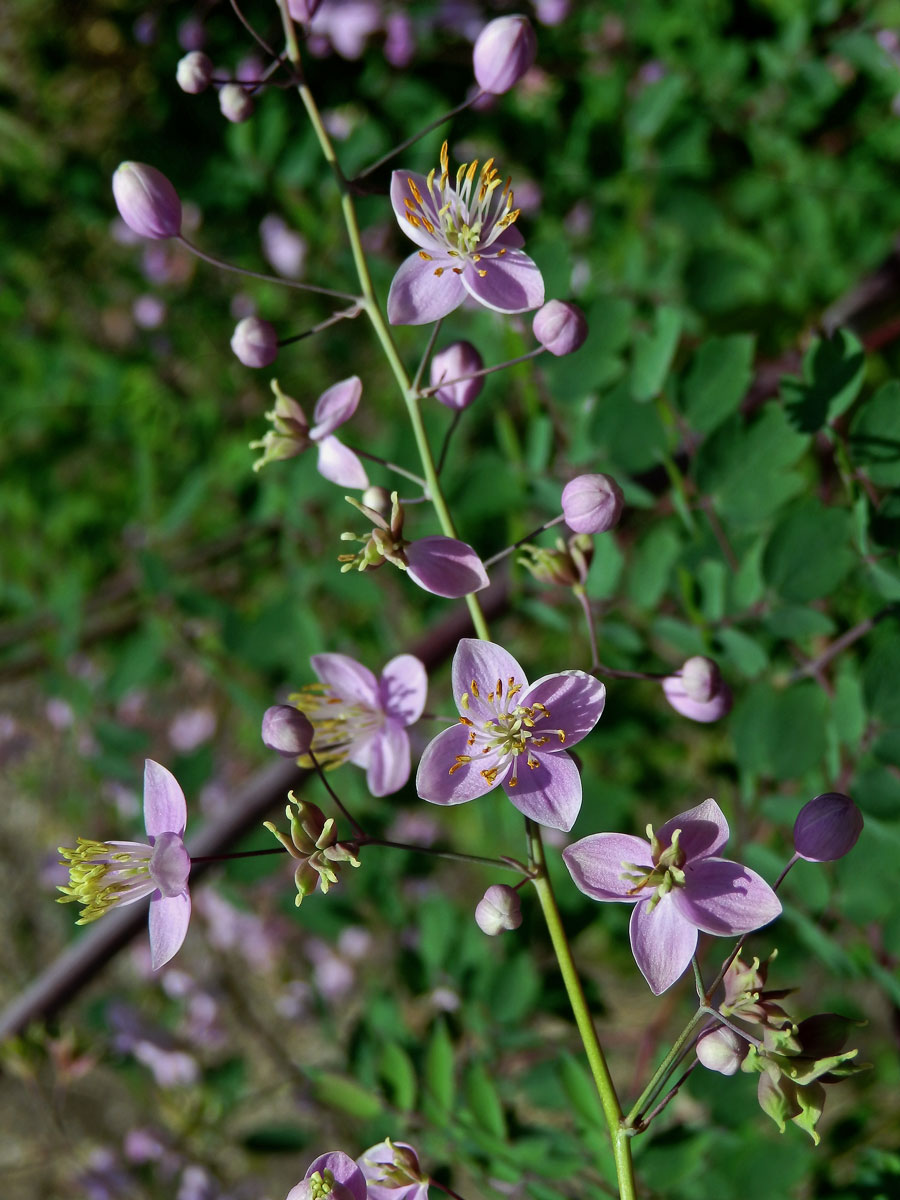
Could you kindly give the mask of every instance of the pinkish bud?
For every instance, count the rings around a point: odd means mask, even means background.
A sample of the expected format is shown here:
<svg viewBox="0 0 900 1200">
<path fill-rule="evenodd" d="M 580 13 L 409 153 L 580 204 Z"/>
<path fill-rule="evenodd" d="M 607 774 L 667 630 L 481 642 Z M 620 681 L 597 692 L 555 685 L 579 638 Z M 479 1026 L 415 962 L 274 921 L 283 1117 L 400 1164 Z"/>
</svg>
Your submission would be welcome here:
<svg viewBox="0 0 900 1200">
<path fill-rule="evenodd" d="M 694 656 L 685 661 L 681 670 L 682 687 L 688 698 L 703 703 L 710 701 L 719 691 L 722 685 L 721 675 L 715 662 L 703 656 Z"/>
<path fill-rule="evenodd" d="M 254 100 L 241 85 L 236 83 L 227 83 L 219 90 L 219 105 L 222 113 L 231 123 L 241 123 L 249 119 L 254 110 Z"/>
<path fill-rule="evenodd" d="M 430 386 L 435 387 L 445 379 L 449 381 L 460 379 L 460 382 L 439 388 L 435 395 L 440 402 L 450 408 L 460 411 L 471 405 L 483 389 L 484 378 L 464 379 L 460 378 L 483 369 L 483 361 L 477 350 L 468 342 L 460 341 L 451 344 L 432 358 L 430 366 Z"/>
<path fill-rule="evenodd" d="M 536 37 L 528 18 L 522 15 L 511 15 L 494 19 L 484 27 L 475 42 L 473 62 L 476 81 L 483 91 L 496 95 L 509 91 L 527 71 L 535 60 L 537 49 Z"/>
<path fill-rule="evenodd" d="M 255 317 L 246 317 L 237 324 L 230 342 L 233 352 L 244 365 L 253 368 L 262 368 L 271 364 L 278 355 L 278 343 L 276 330 L 270 323 Z"/>
<path fill-rule="evenodd" d="M 533 319 L 533 332 L 535 337 L 545 349 L 555 356 L 565 356 L 578 350 L 587 339 L 588 327 L 583 312 L 574 304 L 553 299 L 538 310 Z"/>
<path fill-rule="evenodd" d="M 117 208 L 124 222 L 136 233 L 143 237 L 158 239 L 177 237 L 180 233 L 182 217 L 181 202 L 175 189 L 169 180 L 154 167 L 140 163 L 127 161 L 120 164 L 113 176 L 112 186 Z"/>
<path fill-rule="evenodd" d="M 832 861 L 842 858 L 854 847 L 863 828 L 863 817 L 856 805 L 849 797 L 839 793 L 826 793 L 816 797 L 805 805 L 796 819 L 793 834 L 796 853 L 806 860 L 816 862 Z"/>
<path fill-rule="evenodd" d="M 506 885 L 491 885 L 486 891 L 482 899 L 476 907 L 475 914 L 476 923 L 483 932 L 494 937 L 501 932 L 518 928 L 522 921 L 520 898 L 518 892 Z"/>
<path fill-rule="evenodd" d="M 302 23 L 309 23 L 320 6 L 322 0 L 288 0 L 288 10 L 291 16 L 294 20 Z"/>
<path fill-rule="evenodd" d="M 732 695 L 728 686 L 721 682 L 718 692 L 709 700 L 704 702 L 692 698 L 686 692 L 680 675 L 673 675 L 662 680 L 662 686 L 666 700 L 680 714 L 692 720 L 704 723 L 716 721 L 728 713 L 732 705 Z"/>
<path fill-rule="evenodd" d="M 307 753 L 314 735 L 313 727 L 306 715 L 290 705 L 276 705 L 267 709 L 263 717 L 261 734 L 264 744 L 270 749 L 285 757 L 295 758 Z"/>
<path fill-rule="evenodd" d="M 566 522 L 575 532 L 592 534 L 607 531 L 618 522 L 624 501 L 622 491 L 612 478 L 604 474 L 588 474 L 576 477 L 565 486 L 562 493 L 562 508 Z"/>
<path fill-rule="evenodd" d="M 181 90 L 190 94 L 199 94 L 207 88 L 215 71 L 210 57 L 200 50 L 194 50 L 182 57 L 179 61 L 176 68 L 176 81 Z"/>
<path fill-rule="evenodd" d="M 535 0 L 536 15 L 539 22 L 546 26 L 554 26 L 559 24 L 568 17 L 571 5 L 569 0 Z"/>
<path fill-rule="evenodd" d="M 701 1035 L 696 1044 L 696 1055 L 701 1064 L 710 1070 L 729 1076 L 736 1074 L 747 1053 L 747 1043 L 730 1029 L 723 1026 Z"/>
</svg>

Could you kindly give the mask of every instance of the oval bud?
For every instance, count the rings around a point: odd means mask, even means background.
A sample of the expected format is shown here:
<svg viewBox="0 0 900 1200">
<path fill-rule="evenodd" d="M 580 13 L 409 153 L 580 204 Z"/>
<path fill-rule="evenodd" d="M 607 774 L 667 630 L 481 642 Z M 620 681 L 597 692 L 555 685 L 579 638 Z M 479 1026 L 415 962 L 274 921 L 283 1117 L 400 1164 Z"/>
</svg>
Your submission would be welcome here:
<svg viewBox="0 0 900 1200">
<path fill-rule="evenodd" d="M 179 61 L 176 68 L 176 81 L 181 90 L 190 94 L 198 94 L 206 90 L 212 78 L 214 71 L 212 60 L 203 52 L 199 50 L 194 50 L 182 57 Z"/>
<path fill-rule="evenodd" d="M 666 700 L 678 712 L 689 719 L 704 723 L 716 721 L 728 713 L 732 705 L 732 693 L 725 683 L 721 683 L 717 692 L 711 699 L 705 702 L 694 699 L 687 694 L 680 675 L 674 675 L 662 679 L 662 686 Z"/>
<path fill-rule="evenodd" d="M 724 1026 L 700 1035 L 696 1045 L 696 1055 L 701 1064 L 710 1070 L 729 1076 L 736 1074 L 747 1052 L 747 1043 L 730 1029 Z"/>
<path fill-rule="evenodd" d="M 685 661 L 681 670 L 681 678 L 684 691 L 690 699 L 704 703 L 710 701 L 718 692 L 722 684 L 721 674 L 716 663 L 712 660 L 703 656 L 694 656 Z"/>
<path fill-rule="evenodd" d="M 808 861 L 819 862 L 832 861 L 842 858 L 854 847 L 863 828 L 863 816 L 851 798 L 839 793 L 826 793 L 816 797 L 805 805 L 796 819 L 793 834 L 796 853 Z"/>
<path fill-rule="evenodd" d="M 537 49 L 536 37 L 528 18 L 522 15 L 511 15 L 494 19 L 483 28 L 475 43 L 473 57 L 474 75 L 479 86 L 483 91 L 496 95 L 503 94 L 512 88 L 527 71 L 535 60 Z"/>
<path fill-rule="evenodd" d="M 544 348 L 555 356 L 565 356 L 578 350 L 585 342 L 588 332 L 587 321 L 581 309 L 571 303 L 553 299 L 538 310 L 533 319 L 533 332 L 535 337 Z"/>
<path fill-rule="evenodd" d="M 464 340 L 451 344 L 432 358 L 430 366 L 430 381 L 432 387 L 436 387 L 444 380 L 461 380 L 456 383 L 451 383 L 435 392 L 436 399 L 449 408 L 460 411 L 471 405 L 483 389 L 484 377 L 469 379 L 460 378 L 483 369 L 483 361 L 476 348 Z"/>
<path fill-rule="evenodd" d="M 521 902 L 518 892 L 506 885 L 491 885 L 486 891 L 482 899 L 475 908 L 475 922 L 484 933 L 494 936 L 505 930 L 517 929 L 522 923 Z"/>
<path fill-rule="evenodd" d="M 562 508 L 566 522 L 575 532 L 590 534 L 608 531 L 618 522 L 624 501 L 621 489 L 611 477 L 603 474 L 590 474 L 576 477 L 565 486 L 562 493 Z"/>
<path fill-rule="evenodd" d="M 290 705 L 276 705 L 267 709 L 263 717 L 261 734 L 264 744 L 270 749 L 286 757 L 294 758 L 306 754 L 310 747 L 314 734 L 313 726 L 305 714 Z"/>
<path fill-rule="evenodd" d="M 180 234 L 182 218 L 181 202 L 173 185 L 160 171 L 150 165 L 129 161 L 120 164 L 113 176 L 112 187 L 117 208 L 124 222 L 136 233 L 143 237 L 158 239 L 175 237 Z"/>
<path fill-rule="evenodd" d="M 372 485 L 364 491 L 361 500 L 362 505 L 380 515 L 386 520 L 390 520 L 393 506 L 391 494 L 383 487 L 379 485 Z"/>
<path fill-rule="evenodd" d="M 270 323 L 255 317 L 247 317 L 240 321 L 234 331 L 230 344 L 234 353 L 244 365 L 253 368 L 262 368 L 271 364 L 278 355 L 278 343 L 276 330 Z"/>
<path fill-rule="evenodd" d="M 310 22 L 321 4 L 321 0 L 288 0 L 288 10 L 291 16 L 294 20 L 302 23 L 306 23 Z"/>
<path fill-rule="evenodd" d="M 240 84 L 234 83 L 227 83 L 219 90 L 219 105 L 222 113 L 231 123 L 241 123 L 247 120 L 252 114 L 254 110 L 254 100 Z"/>
</svg>

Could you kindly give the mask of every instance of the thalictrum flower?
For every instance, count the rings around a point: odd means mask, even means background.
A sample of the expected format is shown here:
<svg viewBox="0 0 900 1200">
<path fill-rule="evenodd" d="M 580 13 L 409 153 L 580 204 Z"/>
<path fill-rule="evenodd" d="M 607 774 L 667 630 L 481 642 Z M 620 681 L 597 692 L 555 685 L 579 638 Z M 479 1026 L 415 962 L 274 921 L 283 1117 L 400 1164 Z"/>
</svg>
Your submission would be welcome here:
<svg viewBox="0 0 900 1200">
<path fill-rule="evenodd" d="M 386 1140 L 368 1149 L 357 1161 L 368 1183 L 368 1200 L 427 1200 L 429 1179 L 421 1170 L 416 1152 L 410 1145 Z"/>
<path fill-rule="evenodd" d="M 314 412 L 314 424 L 311 429 L 300 404 L 281 390 L 277 380 L 272 380 L 271 384 L 276 400 L 275 408 L 265 415 L 274 425 L 261 440 L 251 443 L 249 447 L 263 449 L 263 455 L 253 465 L 257 471 L 268 463 L 296 456 L 314 444 L 318 450 L 317 470 L 323 477 L 343 487 L 363 490 L 368 487 L 368 477 L 357 455 L 334 436 L 334 431 L 353 416 L 361 397 L 362 385 L 358 376 L 352 376 L 328 388 L 318 399 Z"/>
<path fill-rule="evenodd" d="M 388 661 L 379 681 L 368 668 L 343 654 L 325 653 L 311 657 L 311 664 L 320 682 L 310 685 L 290 697 L 292 703 L 309 718 L 315 732 L 310 749 L 321 766 L 328 768 L 349 761 L 366 770 L 368 790 L 377 797 L 394 793 L 404 785 L 410 775 L 410 746 L 406 728 L 418 720 L 423 710 L 427 692 L 427 677 L 422 661 L 407 653 Z M 312 760 L 303 755 L 298 760 L 302 766 L 312 767 Z"/>
<path fill-rule="evenodd" d="M 703 656 L 693 656 L 684 663 L 680 671 L 663 679 L 662 686 L 666 700 L 680 714 L 699 722 L 708 723 L 719 719 L 730 711 L 732 703 L 732 693 L 723 680 L 715 662 Z"/>
<path fill-rule="evenodd" d="M 805 805 L 796 819 L 793 834 L 796 854 L 807 860 L 815 862 L 834 861 L 846 855 L 856 843 L 863 828 L 863 817 L 856 805 L 849 797 L 839 793 L 826 793 L 816 797 Z"/>
<path fill-rule="evenodd" d="M 285 812 L 290 825 L 290 837 L 281 833 L 272 822 L 263 822 L 264 826 L 274 835 L 297 863 L 294 879 L 297 892 L 294 903 L 299 907 L 303 899 L 318 888 L 324 895 L 337 881 L 342 864 L 348 863 L 356 869 L 360 864 L 357 854 L 358 848 L 353 842 L 338 842 L 334 818 L 326 818 L 316 805 L 296 799 L 293 792 L 289 792 Z"/>
<path fill-rule="evenodd" d="M 516 209 L 509 178 L 504 185 L 490 158 L 478 172 L 478 161 L 461 165 L 451 183 L 446 141 L 441 148 L 440 175 L 434 169 L 427 175 L 399 170 L 392 173 L 391 202 L 402 229 L 421 249 L 403 262 L 392 282 L 387 304 L 389 320 L 394 324 L 423 324 L 437 321 L 458 307 L 468 295 L 489 309 L 504 313 L 526 312 L 543 304 L 544 283 L 535 262 L 520 250 L 524 240 L 514 225 L 520 210 Z"/>
<path fill-rule="evenodd" d="M 572 303 L 554 299 L 546 303 L 535 315 L 533 322 L 533 333 L 540 344 L 554 356 L 565 356 L 578 350 L 584 343 L 588 334 L 587 320 L 580 308 Z"/>
<path fill-rule="evenodd" d="M 684 973 L 696 949 L 699 931 L 722 936 L 741 935 L 766 925 L 781 913 L 781 904 L 771 887 L 754 871 L 716 856 L 728 839 L 728 823 L 716 802 L 710 799 L 665 823 L 656 834 L 648 825 L 648 840 L 625 834 L 605 833 L 586 836 L 563 851 L 563 858 L 578 889 L 595 900 L 634 903 L 630 927 L 631 946 L 638 966 L 655 995 L 665 991 Z"/>
<path fill-rule="evenodd" d="M 165 239 L 179 236 L 182 222 L 182 206 L 174 186 L 159 170 L 149 165 L 131 161 L 120 163 L 113 176 L 112 186 L 117 208 L 124 222 L 139 236 L 154 239 Z"/>
<path fill-rule="evenodd" d="M 366 1179 L 359 1167 L 348 1155 L 338 1151 L 320 1155 L 310 1165 L 303 1180 L 288 1192 L 287 1200 L 366 1200 L 367 1194 Z"/>
<path fill-rule="evenodd" d="M 504 931 L 518 929 L 522 924 L 521 901 L 518 891 L 506 885 L 493 885 L 488 887 L 475 909 L 475 922 L 481 930 L 490 936 L 495 936 Z"/>
<path fill-rule="evenodd" d="M 460 715 L 459 723 L 439 734 L 426 748 L 419 765 L 416 784 L 419 796 L 432 803 L 450 805 L 465 803 L 501 785 L 515 807 L 540 824 L 567 831 L 572 827 L 581 807 L 582 787 L 577 766 L 566 750 L 591 732 L 605 705 L 605 686 L 582 670 L 545 675 L 530 686 L 520 665 L 502 646 L 474 639 L 461 640 L 452 665 L 452 684 Z"/>
<path fill-rule="evenodd" d="M 113 907 L 129 904 L 150 895 L 149 924 L 152 966 L 156 970 L 170 960 L 182 945 L 188 928 L 191 906 L 188 885 L 191 862 L 183 841 L 186 822 L 186 805 L 183 792 L 175 777 L 164 767 L 148 758 L 145 763 L 144 788 L 144 817 L 149 844 L 126 841 L 102 842 L 79 838 L 77 848 L 59 848 L 70 871 L 69 885 L 58 887 L 63 894 L 59 903 L 76 902 L 84 906 L 77 924 L 85 924 L 96 920 Z"/>
<path fill-rule="evenodd" d="M 533 29 L 526 16 L 511 15 L 494 19 L 483 28 L 475 43 L 473 54 L 473 64 L 475 77 L 481 89 L 491 94 L 499 95 L 509 91 L 527 71 L 535 60 L 537 49 L 537 40 Z"/>
</svg>

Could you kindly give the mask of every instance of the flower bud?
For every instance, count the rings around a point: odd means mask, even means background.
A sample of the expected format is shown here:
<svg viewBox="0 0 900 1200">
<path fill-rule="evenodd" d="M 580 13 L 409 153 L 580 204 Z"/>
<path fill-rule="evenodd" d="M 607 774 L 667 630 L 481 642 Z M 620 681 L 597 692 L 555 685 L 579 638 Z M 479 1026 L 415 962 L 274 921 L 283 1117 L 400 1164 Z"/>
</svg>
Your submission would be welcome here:
<svg viewBox="0 0 900 1200">
<path fill-rule="evenodd" d="M 378 514 L 386 520 L 390 520 L 393 508 L 391 493 L 385 488 L 379 485 L 372 485 L 363 492 L 361 502 L 364 507 Z"/>
<path fill-rule="evenodd" d="M 176 81 L 181 90 L 190 94 L 198 94 L 206 90 L 215 71 L 210 57 L 200 50 L 194 50 L 182 57 L 179 61 L 176 68 Z"/>
<path fill-rule="evenodd" d="M 321 4 L 321 0 L 288 0 L 288 10 L 291 16 L 294 20 L 302 23 L 306 23 L 310 22 Z"/>
<path fill-rule="evenodd" d="M 696 1044 L 696 1055 L 701 1064 L 710 1070 L 729 1076 L 736 1074 L 747 1052 L 747 1043 L 730 1029 L 723 1026 L 701 1035 Z"/>
<path fill-rule="evenodd" d="M 254 110 L 254 100 L 241 85 L 236 83 L 227 83 L 219 90 L 219 105 L 222 113 L 231 123 L 241 123 L 249 119 Z"/>
<path fill-rule="evenodd" d="M 716 695 L 722 686 L 722 680 L 717 664 L 712 660 L 703 656 L 694 656 L 685 661 L 681 670 L 681 677 L 683 689 L 689 698 L 705 704 Z"/>
<path fill-rule="evenodd" d="M 528 18 L 522 15 L 511 15 L 494 19 L 484 27 L 475 42 L 473 60 L 475 79 L 483 91 L 496 95 L 509 91 L 527 71 L 535 60 L 537 49 L 536 37 Z"/>
<path fill-rule="evenodd" d="M 832 861 L 842 858 L 854 847 L 863 827 L 863 816 L 850 797 L 837 793 L 827 793 L 818 796 L 805 805 L 796 819 L 793 834 L 796 853 L 806 860 L 816 862 Z"/>
<path fill-rule="evenodd" d="M 586 582 L 594 551 L 593 538 L 586 534 L 575 534 L 566 541 L 557 537 L 555 550 L 526 543 L 521 546 L 518 561 L 538 582 L 573 587 L 581 586 Z"/>
<path fill-rule="evenodd" d="M 576 477 L 565 486 L 562 493 L 562 508 L 566 522 L 575 532 L 590 534 L 608 531 L 618 522 L 624 501 L 622 491 L 612 478 L 603 474 L 589 474 Z"/>
<path fill-rule="evenodd" d="M 432 358 L 430 366 L 430 381 L 433 388 L 443 381 L 461 380 L 438 389 L 435 395 L 440 402 L 450 408 L 460 411 L 471 405 L 483 389 L 484 377 L 469 379 L 460 378 L 483 369 L 483 361 L 477 350 L 469 342 L 461 341 L 451 344 Z"/>
<path fill-rule="evenodd" d="M 262 740 L 268 748 L 286 757 L 295 758 L 307 753 L 314 735 L 313 725 L 304 714 L 291 705 L 276 705 L 267 709 L 262 720 Z"/>
<path fill-rule="evenodd" d="M 506 885 L 491 885 L 486 891 L 482 899 L 475 908 L 475 922 L 484 933 L 494 936 L 505 930 L 512 930 L 518 928 L 522 921 L 520 898 L 518 892 Z"/>
<path fill-rule="evenodd" d="M 719 689 L 711 699 L 705 702 L 694 699 L 687 694 L 680 674 L 663 678 L 662 685 L 666 700 L 680 714 L 698 722 L 707 723 L 715 721 L 726 715 L 730 711 L 732 704 L 732 693 L 725 683 L 720 683 Z"/>
<path fill-rule="evenodd" d="M 271 364 L 278 355 L 278 343 L 276 330 L 270 323 L 255 317 L 246 317 L 237 324 L 230 342 L 233 352 L 244 365 L 253 368 L 262 368 Z"/>
<path fill-rule="evenodd" d="M 533 319 L 533 332 L 535 337 L 544 348 L 555 356 L 565 356 L 578 350 L 586 340 L 588 332 L 587 322 L 582 310 L 572 303 L 552 299 L 538 310 Z"/>
<path fill-rule="evenodd" d="M 182 215 L 181 202 L 175 189 L 169 180 L 154 167 L 140 163 L 127 161 L 120 164 L 113 176 L 112 186 L 117 208 L 124 222 L 136 233 L 143 237 L 158 239 L 175 237 L 180 234 Z"/>
</svg>

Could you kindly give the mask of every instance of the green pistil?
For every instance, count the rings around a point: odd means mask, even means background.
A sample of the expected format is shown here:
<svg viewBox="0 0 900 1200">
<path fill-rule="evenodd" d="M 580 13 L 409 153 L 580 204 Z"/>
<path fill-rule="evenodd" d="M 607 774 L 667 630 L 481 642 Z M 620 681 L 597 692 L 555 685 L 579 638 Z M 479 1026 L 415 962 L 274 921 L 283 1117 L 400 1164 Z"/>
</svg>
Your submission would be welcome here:
<svg viewBox="0 0 900 1200">
<path fill-rule="evenodd" d="M 685 883 L 685 874 L 682 868 L 686 859 L 684 852 L 679 845 L 681 830 L 674 830 L 670 844 L 664 848 L 654 833 L 652 826 L 647 825 L 647 835 L 651 845 L 651 856 L 654 866 L 649 872 L 643 867 L 632 863 L 622 862 L 624 870 L 620 877 L 634 885 L 628 890 L 628 895 L 635 895 L 649 888 L 655 889 L 655 893 L 649 903 L 650 909 L 654 908 L 663 897 L 678 887 L 683 887 Z"/>
<path fill-rule="evenodd" d="M 324 1197 L 331 1195 L 334 1187 L 334 1177 L 332 1172 L 327 1168 L 321 1173 L 317 1171 L 308 1180 L 311 1190 L 311 1194 L 312 1200 L 319 1200 Z"/>
</svg>

